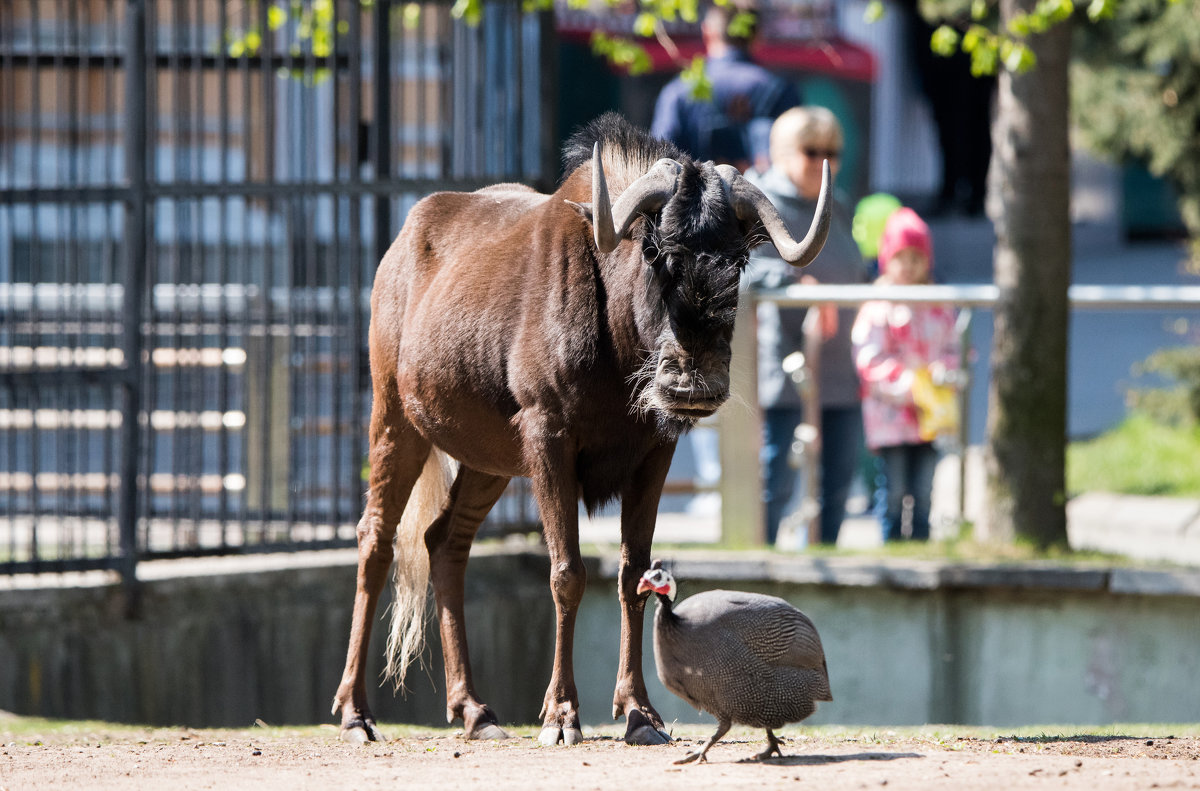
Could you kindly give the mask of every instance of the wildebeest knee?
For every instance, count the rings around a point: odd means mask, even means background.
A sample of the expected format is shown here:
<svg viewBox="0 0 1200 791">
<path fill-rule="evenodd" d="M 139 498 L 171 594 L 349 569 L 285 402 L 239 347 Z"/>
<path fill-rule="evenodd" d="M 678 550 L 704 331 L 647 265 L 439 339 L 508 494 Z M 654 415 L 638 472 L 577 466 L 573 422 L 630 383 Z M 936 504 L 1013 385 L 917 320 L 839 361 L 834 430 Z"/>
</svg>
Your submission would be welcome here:
<svg viewBox="0 0 1200 791">
<path fill-rule="evenodd" d="M 560 562 L 553 567 L 551 573 L 551 588 L 556 601 L 568 605 L 576 605 L 582 598 L 586 582 L 586 570 L 581 562 Z"/>
<path fill-rule="evenodd" d="M 359 553 L 360 557 L 365 559 L 370 565 L 379 565 L 390 566 L 394 556 L 393 541 L 395 534 L 395 526 L 389 527 L 380 515 L 364 515 L 356 529 Z"/>
</svg>

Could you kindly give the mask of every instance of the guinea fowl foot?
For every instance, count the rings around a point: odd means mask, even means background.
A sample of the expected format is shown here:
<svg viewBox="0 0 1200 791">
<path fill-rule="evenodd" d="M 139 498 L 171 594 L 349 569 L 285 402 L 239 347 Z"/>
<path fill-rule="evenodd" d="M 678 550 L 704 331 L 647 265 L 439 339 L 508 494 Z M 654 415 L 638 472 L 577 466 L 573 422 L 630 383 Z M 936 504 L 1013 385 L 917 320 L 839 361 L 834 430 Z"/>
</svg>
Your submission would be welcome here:
<svg viewBox="0 0 1200 791">
<path fill-rule="evenodd" d="M 694 762 L 699 763 L 703 763 L 707 762 L 705 754 L 702 750 L 701 752 L 690 753 L 684 756 L 684 757 L 673 762 L 676 765 L 681 765 Z"/>
<path fill-rule="evenodd" d="M 650 746 L 668 744 L 672 741 L 670 735 L 655 727 L 649 718 L 640 709 L 631 709 L 627 716 L 627 728 L 624 740 L 626 744 L 641 746 Z"/>
<path fill-rule="evenodd" d="M 771 730 L 767 730 L 768 746 L 762 751 L 756 754 L 753 758 L 754 761 L 762 761 L 770 758 L 774 755 L 783 758 L 778 739 Z"/>
</svg>

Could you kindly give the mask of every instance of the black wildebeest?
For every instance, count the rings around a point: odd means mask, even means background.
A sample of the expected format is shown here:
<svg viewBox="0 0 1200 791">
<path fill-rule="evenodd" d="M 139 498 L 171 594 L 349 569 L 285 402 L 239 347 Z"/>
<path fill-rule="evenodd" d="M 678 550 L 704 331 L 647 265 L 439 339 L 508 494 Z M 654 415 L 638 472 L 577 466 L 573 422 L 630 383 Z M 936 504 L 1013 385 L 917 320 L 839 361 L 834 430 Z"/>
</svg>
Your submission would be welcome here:
<svg viewBox="0 0 1200 791">
<path fill-rule="evenodd" d="M 619 588 L 622 624 L 613 716 L 627 715 L 626 740 L 639 743 L 663 742 L 661 719 L 650 704 L 641 669 L 643 598 L 636 589 L 649 564 L 657 504 L 678 437 L 728 398 L 730 353 L 740 277 L 752 245 L 770 239 L 785 259 L 804 267 L 822 247 L 829 223 L 828 170 L 816 218 L 805 239 L 795 242 L 767 198 L 731 167 L 699 163 L 608 113 L 576 134 L 565 149 L 566 178 L 554 195 L 543 195 L 519 184 L 501 184 L 471 193 L 434 193 L 415 205 L 375 275 L 369 338 L 374 400 L 369 430 L 370 473 L 367 503 L 357 530 L 359 550 L 357 586 L 346 667 L 334 703 L 345 739 L 381 739 L 366 700 L 365 653 L 378 598 L 395 554 L 397 597 L 389 643 L 389 669 L 399 676 L 420 648 L 428 584 L 432 580 L 444 654 L 448 719 L 462 718 L 468 738 L 494 738 L 506 735 L 473 687 L 463 624 L 464 573 L 476 530 L 513 475 L 529 476 L 538 503 L 551 564 L 550 582 L 557 618 L 554 666 L 542 709 L 544 744 L 582 739 L 572 664 L 573 629 L 586 578 L 578 545 L 578 501 L 591 510 L 618 497 L 622 500 Z"/>
</svg>

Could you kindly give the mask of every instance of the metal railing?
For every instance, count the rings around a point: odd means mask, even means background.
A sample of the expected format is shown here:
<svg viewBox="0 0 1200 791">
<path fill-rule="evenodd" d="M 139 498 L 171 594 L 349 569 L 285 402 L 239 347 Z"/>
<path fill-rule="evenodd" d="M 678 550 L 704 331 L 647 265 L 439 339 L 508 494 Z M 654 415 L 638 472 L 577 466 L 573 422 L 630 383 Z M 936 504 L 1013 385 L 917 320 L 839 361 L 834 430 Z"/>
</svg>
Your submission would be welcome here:
<svg viewBox="0 0 1200 791">
<path fill-rule="evenodd" d="M 365 350 L 372 274 L 413 202 L 434 189 L 467 190 L 498 181 L 520 181 L 544 188 L 557 176 L 557 152 L 550 101 L 555 69 L 552 26 L 548 14 L 524 14 L 516 0 L 487 0 L 479 28 L 452 20 L 449 0 L 247 3 L 240 0 L 6 0 L 0 18 L 0 573 L 117 568 L 132 587 L 138 559 L 352 545 L 363 493 L 366 425 L 370 402 Z M 533 523 L 527 496 L 519 480 L 491 522 Z"/>
<path fill-rule="evenodd" d="M 867 301 L 880 300 L 917 304 L 949 304 L 961 309 L 959 327 L 963 371 L 971 362 L 973 310 L 992 310 L 1000 298 L 1000 287 L 991 284 L 896 286 L 865 284 L 841 285 L 793 285 L 784 288 L 760 290 L 744 294 L 739 310 L 731 382 L 735 400 L 757 405 L 755 303 L 768 302 L 784 307 L 799 308 L 828 304 L 840 307 L 858 307 Z M 764 517 L 760 499 L 759 449 L 762 435 L 756 409 L 723 410 L 719 422 L 723 477 L 718 485 L 722 495 L 722 539 L 730 544 L 762 545 L 765 535 Z M 1067 296 L 1071 311 L 1106 310 L 1129 311 L 1200 311 L 1200 286 L 1146 285 L 1081 285 L 1070 285 Z M 963 452 L 968 444 L 968 424 L 972 394 L 969 386 L 959 390 L 961 423 L 958 444 Z M 959 515 L 964 514 L 967 495 L 966 453 L 959 453 Z"/>
</svg>

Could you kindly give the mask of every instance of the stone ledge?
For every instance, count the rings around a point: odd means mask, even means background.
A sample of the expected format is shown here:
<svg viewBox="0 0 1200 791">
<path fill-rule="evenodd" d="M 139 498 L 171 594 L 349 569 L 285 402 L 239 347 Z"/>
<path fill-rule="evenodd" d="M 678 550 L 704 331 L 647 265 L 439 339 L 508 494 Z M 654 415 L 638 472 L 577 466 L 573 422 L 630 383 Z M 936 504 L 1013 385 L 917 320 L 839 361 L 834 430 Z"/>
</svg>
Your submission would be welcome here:
<svg viewBox="0 0 1200 791">
<path fill-rule="evenodd" d="M 987 564 L 847 556 L 784 555 L 760 551 L 732 552 L 704 549 L 657 553 L 680 579 L 719 583 L 756 582 L 847 587 L 875 587 L 917 591 L 948 589 L 990 589 L 1101 592 L 1124 595 L 1200 597 L 1200 569 L 1171 569 L 1084 565 L 1076 566 L 1046 562 L 1015 564 Z M 357 558 L 354 549 L 305 553 L 239 556 L 147 562 L 139 566 L 139 578 L 158 587 L 179 585 L 198 577 L 258 580 L 269 586 L 272 573 L 302 573 L 321 568 L 343 568 L 351 578 Z M 528 583 L 548 574 L 548 559 L 544 547 L 486 542 L 472 549 L 471 562 L 477 573 L 518 574 Z M 52 588 L 82 589 L 120 587 L 119 577 L 110 573 L 15 575 L 0 579 L 10 605 L 23 593 Z M 620 565 L 617 552 L 586 553 L 583 560 L 590 580 L 615 580 Z"/>
</svg>

